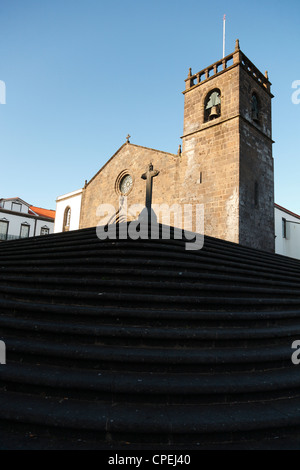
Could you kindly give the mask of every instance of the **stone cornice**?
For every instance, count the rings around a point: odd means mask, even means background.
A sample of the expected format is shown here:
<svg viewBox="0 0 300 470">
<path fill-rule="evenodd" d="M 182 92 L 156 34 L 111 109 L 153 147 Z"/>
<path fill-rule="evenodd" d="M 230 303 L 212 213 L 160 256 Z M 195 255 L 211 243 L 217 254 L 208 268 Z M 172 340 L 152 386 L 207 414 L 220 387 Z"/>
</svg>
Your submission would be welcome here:
<svg viewBox="0 0 300 470">
<path fill-rule="evenodd" d="M 192 136 L 193 135 L 206 130 L 213 127 L 218 126 L 227 122 L 240 118 L 249 125 L 262 135 L 273 143 L 275 143 L 272 139 L 272 138 L 267 135 L 261 130 L 257 127 L 251 122 L 246 119 L 245 117 L 240 114 L 237 114 L 237 115 L 230 118 L 224 119 L 213 124 L 208 125 L 200 129 L 200 128 L 194 131 L 181 136 L 181 139 Z"/>
</svg>

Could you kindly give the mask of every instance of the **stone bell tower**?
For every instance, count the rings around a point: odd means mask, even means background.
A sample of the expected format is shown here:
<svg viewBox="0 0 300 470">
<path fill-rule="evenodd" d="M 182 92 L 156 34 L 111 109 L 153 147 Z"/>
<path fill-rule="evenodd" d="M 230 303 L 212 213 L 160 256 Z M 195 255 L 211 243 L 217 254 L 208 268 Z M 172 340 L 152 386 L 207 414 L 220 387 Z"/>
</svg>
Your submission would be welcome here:
<svg viewBox="0 0 300 470">
<path fill-rule="evenodd" d="M 195 74 L 190 71 L 186 81 L 184 115 L 184 131 L 182 139 L 182 154 L 186 162 L 183 178 L 183 185 L 187 186 L 192 179 L 198 178 L 193 198 L 199 203 L 203 203 L 205 208 L 205 234 L 255 248 L 272 252 L 275 248 L 274 227 L 274 176 L 272 151 L 271 104 L 272 95 L 270 89 L 271 85 L 266 74 L 262 74 L 242 52 L 237 39 L 234 52 L 217 62 Z"/>
</svg>

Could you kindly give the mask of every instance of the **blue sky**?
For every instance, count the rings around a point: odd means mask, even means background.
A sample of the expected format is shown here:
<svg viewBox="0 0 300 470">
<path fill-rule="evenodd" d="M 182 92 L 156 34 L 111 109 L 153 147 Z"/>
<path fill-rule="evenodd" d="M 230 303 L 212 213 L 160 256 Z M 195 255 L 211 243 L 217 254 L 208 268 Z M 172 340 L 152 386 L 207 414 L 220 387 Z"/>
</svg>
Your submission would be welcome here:
<svg viewBox="0 0 300 470">
<path fill-rule="evenodd" d="M 233 52 L 236 38 L 240 39 L 241 49 L 263 73 L 268 70 L 273 92 L 273 126 L 276 202 L 300 214 L 300 128 L 300 105 L 292 104 L 292 83 L 300 78 L 299 46 L 300 42 L 300 0 L 229 1 L 127 0 L 109 2 L 101 0 L 0 0 L 0 79 L 6 83 L 6 105 L 0 105 L 0 124 L 1 128 L 0 149 L 2 171 L 0 197 L 18 196 L 31 204 L 54 209 L 57 196 L 82 187 L 86 179 L 90 179 L 126 140 L 126 135 L 130 132 L 132 143 L 176 153 L 183 130 L 183 92 L 189 66 L 196 72 L 222 58 L 222 17 L 226 13 L 226 54 Z"/>
</svg>

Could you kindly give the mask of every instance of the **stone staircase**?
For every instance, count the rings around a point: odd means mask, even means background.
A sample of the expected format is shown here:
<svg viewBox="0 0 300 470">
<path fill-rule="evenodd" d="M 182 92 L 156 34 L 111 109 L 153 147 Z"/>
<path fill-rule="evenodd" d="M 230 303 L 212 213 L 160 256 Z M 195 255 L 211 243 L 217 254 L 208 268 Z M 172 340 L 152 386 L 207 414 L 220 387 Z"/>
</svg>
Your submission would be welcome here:
<svg viewBox="0 0 300 470">
<path fill-rule="evenodd" d="M 278 446 L 293 442 L 300 450 L 300 367 L 292 364 L 292 342 L 300 339 L 300 261 L 254 250 L 223 241 L 206 237 L 203 250 L 185 251 L 185 240 L 98 240 L 95 228 L 71 232 L 0 243 L 0 339 L 6 343 L 8 364 L 0 366 L 0 448 L 125 448 L 138 447 L 203 448 Z"/>
</svg>

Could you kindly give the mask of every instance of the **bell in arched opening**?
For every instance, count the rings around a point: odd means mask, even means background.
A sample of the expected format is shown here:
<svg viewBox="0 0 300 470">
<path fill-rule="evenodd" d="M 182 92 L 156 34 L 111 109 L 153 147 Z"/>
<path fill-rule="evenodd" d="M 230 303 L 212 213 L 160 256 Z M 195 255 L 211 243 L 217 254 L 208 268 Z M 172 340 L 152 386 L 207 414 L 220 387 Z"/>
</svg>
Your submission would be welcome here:
<svg viewBox="0 0 300 470">
<path fill-rule="evenodd" d="M 206 100 L 205 113 L 205 122 L 213 120 L 221 116 L 221 101 L 220 92 L 219 90 L 215 90 L 209 94 Z"/>
</svg>

